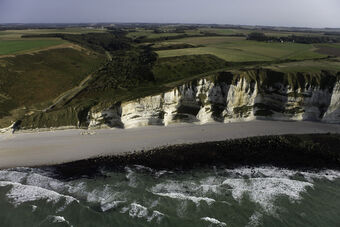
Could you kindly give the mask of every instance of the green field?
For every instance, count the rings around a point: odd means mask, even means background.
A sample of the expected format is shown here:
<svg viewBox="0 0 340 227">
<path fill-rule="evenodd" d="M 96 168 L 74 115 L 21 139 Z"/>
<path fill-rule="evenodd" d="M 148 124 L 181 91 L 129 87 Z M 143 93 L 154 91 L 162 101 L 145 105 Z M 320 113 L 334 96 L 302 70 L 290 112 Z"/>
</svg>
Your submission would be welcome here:
<svg viewBox="0 0 340 227">
<path fill-rule="evenodd" d="M 178 33 L 171 33 L 167 32 L 161 33 L 154 33 L 154 31 L 153 30 L 143 29 L 137 29 L 137 30 L 133 32 L 129 32 L 127 36 L 128 37 L 132 38 L 136 38 L 145 36 L 147 38 L 158 38 L 163 37 L 176 36 L 180 34 Z"/>
<path fill-rule="evenodd" d="M 59 39 L 22 39 L 20 40 L 0 40 L 0 55 L 8 55 L 22 53 L 29 51 L 32 51 L 50 47 L 67 43 L 66 41 Z"/>
<path fill-rule="evenodd" d="M 36 29 L 16 30 L 10 30 L 0 31 L 0 40 L 3 39 L 17 39 L 21 38 L 22 35 L 28 35 L 47 34 L 53 34 L 57 33 L 66 34 L 82 34 L 100 32 L 105 32 L 106 30 L 99 29 L 79 28 L 66 28 L 64 29 Z"/>
<path fill-rule="evenodd" d="M 31 51 L 37 51 L 37 50 L 68 43 L 68 42 L 60 39 L 52 38 L 47 38 L 31 39 L 21 38 L 22 35 L 52 34 L 58 33 L 67 34 L 83 34 L 97 32 L 105 32 L 106 30 L 99 29 L 79 28 L 67 28 L 63 29 L 38 29 L 16 30 L 10 30 L 0 31 L 0 55 L 7 55 L 28 53 Z"/>
<path fill-rule="evenodd" d="M 313 73 L 318 73 L 321 71 L 330 71 L 339 72 L 340 70 L 340 59 L 332 61 L 323 60 L 319 60 L 315 61 L 316 60 L 311 60 L 303 61 L 278 64 L 267 66 L 264 68 L 268 68 L 273 70 L 282 72 L 287 73 L 294 73 L 298 72 Z"/>
<path fill-rule="evenodd" d="M 167 50 L 157 51 L 160 58 L 186 55 L 205 54 L 211 54 L 227 61 L 234 62 L 261 61 L 268 61 L 289 59 L 294 60 L 298 60 L 318 58 L 324 57 L 326 55 L 319 54 L 313 51 L 316 49 L 313 44 L 283 43 L 271 43 L 252 41 L 247 40 L 241 37 L 194 37 L 192 38 L 187 38 L 171 41 L 167 41 L 167 43 L 185 43 L 198 46 L 197 48 L 191 48 L 172 50 Z"/>
<path fill-rule="evenodd" d="M 137 29 L 133 32 L 129 32 L 128 37 L 132 38 L 136 38 L 144 36 L 147 38 L 151 39 L 163 37 L 168 37 L 182 35 L 196 36 L 200 35 L 203 36 L 203 33 L 212 33 L 220 35 L 228 35 L 243 34 L 247 34 L 251 32 L 250 30 L 230 29 L 217 29 L 209 28 L 189 29 L 185 30 L 181 33 L 178 33 L 174 32 L 174 28 L 165 28 L 162 33 L 155 33 L 154 30 L 148 29 Z"/>
<path fill-rule="evenodd" d="M 336 48 L 340 48 L 340 43 L 331 43 L 327 44 L 320 44 L 316 46 L 318 47 L 325 47 Z"/>
</svg>

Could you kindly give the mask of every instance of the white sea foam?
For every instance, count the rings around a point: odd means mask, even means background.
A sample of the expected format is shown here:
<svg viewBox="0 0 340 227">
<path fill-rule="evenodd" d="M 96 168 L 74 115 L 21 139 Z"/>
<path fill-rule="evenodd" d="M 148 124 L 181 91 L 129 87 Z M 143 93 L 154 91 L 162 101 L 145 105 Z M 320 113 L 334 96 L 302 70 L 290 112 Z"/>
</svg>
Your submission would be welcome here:
<svg viewBox="0 0 340 227">
<path fill-rule="evenodd" d="M 200 219 L 203 220 L 207 222 L 209 222 L 215 225 L 223 227 L 227 226 L 226 223 L 220 221 L 214 218 L 209 217 L 205 217 Z"/>
<path fill-rule="evenodd" d="M 10 170 L 4 170 L 0 171 L 0 181 L 7 181 L 19 183 L 23 183 L 21 182 L 26 178 L 28 174 L 23 172 L 14 171 Z"/>
<path fill-rule="evenodd" d="M 245 176 L 250 178 L 265 177 L 288 178 L 290 178 L 299 175 L 299 176 L 303 176 L 306 180 L 313 182 L 313 179 L 326 179 L 332 181 L 338 178 L 340 178 L 340 171 L 331 170 L 311 171 L 306 171 L 292 170 L 273 167 L 255 167 L 257 168 L 242 167 L 244 168 L 228 169 L 225 171 L 233 176 L 231 177 L 245 177 Z"/>
<path fill-rule="evenodd" d="M 67 222 L 65 218 L 61 216 L 52 216 L 53 218 L 53 223 L 58 223 Z"/>
<path fill-rule="evenodd" d="M 135 218 L 144 218 L 149 222 L 153 221 L 154 220 L 158 223 L 160 223 L 162 219 L 165 215 L 162 213 L 156 210 L 152 211 L 151 215 L 149 215 L 150 212 L 147 207 L 141 205 L 135 202 L 134 202 L 129 205 L 129 206 L 121 208 L 121 213 L 125 213 L 128 212 L 129 216 Z"/>
<path fill-rule="evenodd" d="M 137 203 L 133 203 L 132 202 L 131 207 L 129 211 L 129 215 L 132 217 L 142 218 L 147 216 L 148 215 L 148 211 L 147 208 Z"/>
<path fill-rule="evenodd" d="M 292 201 L 296 201 L 301 199 L 300 194 L 305 191 L 306 187 L 313 187 L 313 184 L 307 182 L 299 181 L 283 178 L 254 178 L 252 179 L 227 179 L 222 183 L 231 187 L 233 199 L 234 198 L 237 200 L 242 200 L 241 199 L 245 193 L 249 194 L 251 200 L 261 205 L 265 210 L 269 212 L 273 211 L 274 207 L 273 203 L 274 203 L 276 197 L 283 195 L 288 197 Z"/>
<path fill-rule="evenodd" d="M 121 204 L 126 202 L 124 201 L 112 201 L 110 202 L 102 203 L 101 205 L 101 209 L 104 213 L 105 212 L 112 209 L 116 208 Z"/>
<path fill-rule="evenodd" d="M 72 225 L 62 216 L 49 215 L 46 219 L 48 221 L 55 224 L 58 223 L 64 223 L 72 227 Z"/>
<path fill-rule="evenodd" d="M 152 173 L 154 170 L 152 168 L 141 165 L 134 165 L 134 167 L 138 170 L 142 170 L 147 171 Z"/>
<path fill-rule="evenodd" d="M 157 178 L 158 178 L 166 174 L 170 174 L 174 173 L 172 171 L 162 170 L 157 171 L 157 170 L 152 169 L 152 168 L 141 165 L 134 165 L 135 170 L 140 171 L 144 171 L 148 172 L 152 174 Z M 125 169 L 128 174 L 133 173 L 134 173 L 132 169 L 128 167 L 125 168 Z M 129 179 L 128 176 L 127 178 Z"/>
<path fill-rule="evenodd" d="M 34 205 L 32 205 L 32 212 L 35 212 L 38 207 Z"/>
<path fill-rule="evenodd" d="M 124 198 L 124 193 L 114 191 L 112 187 L 110 185 L 106 184 L 103 188 L 99 187 L 91 191 L 86 191 L 86 187 L 83 183 L 78 186 L 78 191 L 76 191 L 77 196 L 85 197 L 87 202 L 94 203 L 99 203 L 102 211 L 105 212 L 111 209 L 117 208 L 119 205 L 126 202 L 127 201 L 121 199 Z"/>
<path fill-rule="evenodd" d="M 260 225 L 261 223 L 261 219 L 263 215 L 261 213 L 257 212 L 254 213 L 254 215 L 253 213 L 249 219 L 249 221 L 246 226 L 247 227 L 255 227 Z"/>
<path fill-rule="evenodd" d="M 196 204 L 197 205 L 199 205 L 201 201 L 205 201 L 208 205 L 210 205 L 215 202 L 215 200 L 207 197 L 199 197 L 187 195 L 180 193 L 154 193 L 155 195 L 164 196 L 162 197 L 167 197 L 175 199 L 184 200 L 190 200 Z"/>
<path fill-rule="evenodd" d="M 41 175 L 36 173 L 33 173 L 28 175 L 26 180 L 26 184 L 31 185 L 32 185 L 43 188 L 60 192 L 68 192 L 71 187 L 69 184 L 62 182 L 53 178 Z"/>
<path fill-rule="evenodd" d="M 170 174 L 174 173 L 171 171 L 162 170 L 155 172 L 155 177 L 158 178 L 166 174 Z"/>
<path fill-rule="evenodd" d="M 199 205 L 201 201 L 205 201 L 210 206 L 215 200 L 204 195 L 209 191 L 216 192 L 217 185 L 212 185 L 206 184 L 202 185 L 192 181 L 185 181 L 181 182 L 175 181 L 166 181 L 166 182 L 158 184 L 151 188 L 151 192 L 156 195 L 164 197 L 167 197 L 180 200 L 189 200 L 193 202 L 197 205 Z"/>
<path fill-rule="evenodd" d="M 61 199 L 65 199 L 65 204 L 67 205 L 75 201 L 80 202 L 78 200 L 70 196 L 60 194 L 56 192 L 35 186 L 27 185 L 25 185 L 18 183 L 2 181 L 1 183 L 0 181 L 0 187 L 8 186 L 8 185 L 12 186 L 12 187 L 6 195 L 9 200 L 16 206 L 21 205 L 22 203 L 40 200 L 45 200 L 49 203 L 50 202 L 54 204 L 55 204 L 61 200 Z"/>
<path fill-rule="evenodd" d="M 125 171 L 127 172 L 126 176 L 126 180 L 127 179 L 129 180 L 129 184 L 127 184 L 131 187 L 136 188 L 138 185 L 135 173 L 131 168 L 127 167 L 125 167 Z"/>
<path fill-rule="evenodd" d="M 156 220 L 157 221 L 155 222 L 160 223 L 164 216 L 164 214 L 156 210 L 154 211 L 153 212 L 151 216 L 147 218 L 147 221 L 150 222 L 154 220 L 155 218 Z"/>
</svg>

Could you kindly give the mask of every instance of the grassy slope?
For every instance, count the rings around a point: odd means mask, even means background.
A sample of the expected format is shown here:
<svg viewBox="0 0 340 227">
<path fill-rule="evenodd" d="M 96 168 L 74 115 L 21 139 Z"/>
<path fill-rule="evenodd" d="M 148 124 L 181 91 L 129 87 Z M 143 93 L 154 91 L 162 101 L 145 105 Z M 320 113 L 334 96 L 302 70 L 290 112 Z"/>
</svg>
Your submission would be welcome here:
<svg viewBox="0 0 340 227">
<path fill-rule="evenodd" d="M 210 78 L 222 72 L 228 71 L 231 67 L 226 67 L 226 62 L 211 55 L 194 55 L 190 56 L 182 56 L 164 59 L 159 59 L 156 63 L 153 70 L 156 81 L 142 82 L 136 87 L 127 89 L 123 88 L 118 88 L 100 89 L 94 84 L 89 83 L 89 86 L 80 95 L 73 98 L 65 105 L 57 108 L 50 112 L 26 118 L 22 125 L 24 127 L 32 128 L 39 127 L 54 127 L 70 125 L 77 126 L 82 117 L 86 116 L 88 109 L 94 107 L 101 110 L 109 107 L 118 102 L 132 100 L 138 98 L 161 93 L 181 84 L 204 77 Z M 306 78 L 315 78 L 316 81 L 319 81 L 321 74 L 321 70 L 326 69 L 326 70 L 333 69 L 338 73 L 340 70 L 340 62 L 332 62 L 325 60 L 322 62 L 307 61 L 301 62 L 294 62 L 263 66 L 262 67 L 277 71 L 291 73 L 287 78 L 289 83 L 295 84 L 299 75 L 295 72 L 302 72 L 304 68 L 308 74 Z M 286 81 L 284 78 L 288 75 L 283 74 L 278 78 L 274 78 L 268 74 L 265 81 L 269 83 L 275 79 Z M 236 65 L 231 68 L 242 70 L 247 69 L 253 72 L 253 66 L 249 66 L 245 67 L 241 65 Z M 230 74 L 231 80 L 239 74 Z M 312 68 L 313 74 L 307 69 Z M 303 80 L 305 76 L 301 75 Z M 103 77 L 100 78 L 105 80 Z"/>
<path fill-rule="evenodd" d="M 45 107 L 51 100 L 55 98 L 61 93 L 79 84 L 87 75 L 95 70 L 104 59 L 98 55 L 91 55 L 72 49 L 57 49 L 53 50 L 45 51 L 32 55 L 19 55 L 15 57 L 1 59 L 0 76 L 0 93 L 3 98 L 0 97 L 0 117 L 8 115 L 10 111 L 20 107 L 27 107 L 26 111 L 37 109 Z"/>
<path fill-rule="evenodd" d="M 174 86 L 179 85 L 182 81 L 198 74 L 213 70 L 226 67 L 226 62 L 210 55 L 196 56 L 184 56 L 166 60 L 157 61 L 153 69 L 155 80 L 151 81 L 140 81 L 137 86 L 128 88 L 120 87 L 113 88 L 115 87 L 106 86 L 102 81 L 107 81 L 107 85 L 112 78 L 111 75 L 102 74 L 94 77 L 93 81 L 88 83 L 85 89 L 75 97 L 72 98 L 63 105 L 56 108 L 52 111 L 46 113 L 34 115 L 25 118 L 21 125 L 23 127 L 33 128 L 40 127 L 54 127 L 71 125 L 78 126 L 78 122 L 82 120 L 83 115 L 80 113 L 95 106 L 100 109 L 106 108 L 111 106 L 117 102 L 125 101 L 160 93 L 168 90 Z"/>
<path fill-rule="evenodd" d="M 198 74 L 223 68 L 227 66 L 225 61 L 216 57 L 212 55 L 190 55 L 186 56 L 169 58 L 160 58 L 154 67 L 153 71 L 157 82 L 161 83 L 166 82 L 172 82 L 193 76 Z"/>
</svg>

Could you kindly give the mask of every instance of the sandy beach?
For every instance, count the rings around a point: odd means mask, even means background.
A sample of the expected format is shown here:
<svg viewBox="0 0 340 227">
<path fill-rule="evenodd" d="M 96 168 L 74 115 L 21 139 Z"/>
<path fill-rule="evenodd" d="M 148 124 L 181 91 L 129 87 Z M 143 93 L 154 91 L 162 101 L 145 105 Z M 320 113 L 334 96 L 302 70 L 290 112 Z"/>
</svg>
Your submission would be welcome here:
<svg viewBox="0 0 340 227">
<path fill-rule="evenodd" d="M 0 134 L 0 168 L 8 168 L 22 166 L 35 166 L 56 164 L 100 156 L 107 155 L 114 155 L 169 145 L 215 141 L 220 141 L 228 139 L 241 138 L 254 136 L 271 135 L 296 134 L 321 133 L 340 133 L 340 125 L 319 123 L 315 122 L 293 122 L 271 121 L 252 121 L 250 122 L 245 122 L 224 124 L 220 123 L 214 123 L 202 125 L 188 124 L 179 124 L 166 127 L 160 126 L 153 126 L 131 129 L 112 129 L 86 130 L 75 129 L 71 130 L 61 130 L 44 132 L 32 133 Z"/>
</svg>

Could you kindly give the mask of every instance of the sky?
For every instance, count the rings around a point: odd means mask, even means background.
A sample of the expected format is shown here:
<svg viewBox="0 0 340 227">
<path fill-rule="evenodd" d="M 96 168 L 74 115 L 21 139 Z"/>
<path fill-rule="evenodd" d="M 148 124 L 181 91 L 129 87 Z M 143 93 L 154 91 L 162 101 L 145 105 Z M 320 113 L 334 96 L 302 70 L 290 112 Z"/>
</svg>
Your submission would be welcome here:
<svg viewBox="0 0 340 227">
<path fill-rule="evenodd" d="M 336 27 L 340 28 L 340 0 L 0 0 L 0 23 L 67 23 L 110 22 L 132 22 L 155 23 L 192 23 L 252 25 L 292 26 L 301 27 Z"/>
</svg>

